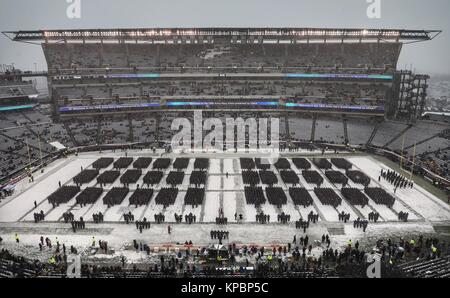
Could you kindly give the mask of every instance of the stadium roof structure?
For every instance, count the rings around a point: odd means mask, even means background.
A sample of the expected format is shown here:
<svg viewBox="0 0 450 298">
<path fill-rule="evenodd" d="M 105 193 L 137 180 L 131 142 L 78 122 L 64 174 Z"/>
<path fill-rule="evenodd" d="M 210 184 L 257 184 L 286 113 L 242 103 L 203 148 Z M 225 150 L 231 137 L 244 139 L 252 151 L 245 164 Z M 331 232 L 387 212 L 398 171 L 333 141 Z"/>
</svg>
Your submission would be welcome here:
<svg viewBox="0 0 450 298">
<path fill-rule="evenodd" d="M 41 41 L 111 40 L 154 40 L 208 38 L 252 39 L 277 40 L 328 40 L 332 39 L 339 40 L 358 40 L 363 41 L 370 40 L 404 42 L 415 42 L 432 40 L 443 31 L 437 30 L 410 30 L 388 29 L 340 28 L 271 28 L 267 27 L 263 28 L 212 28 L 145 28 L 123 29 L 91 29 L 57 30 L 17 31 L 6 31 L 2 33 L 14 41 L 22 41 L 26 42 Z"/>
</svg>

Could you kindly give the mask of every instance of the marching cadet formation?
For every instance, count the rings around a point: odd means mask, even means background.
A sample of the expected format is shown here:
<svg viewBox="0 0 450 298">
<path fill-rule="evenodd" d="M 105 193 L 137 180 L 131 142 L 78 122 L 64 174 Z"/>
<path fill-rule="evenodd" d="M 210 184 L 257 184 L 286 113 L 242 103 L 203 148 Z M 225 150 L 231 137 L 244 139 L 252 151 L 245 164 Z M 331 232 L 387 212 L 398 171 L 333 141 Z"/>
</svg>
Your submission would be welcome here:
<svg viewBox="0 0 450 298">
<path fill-rule="evenodd" d="M 347 223 L 348 220 L 349 222 L 350 218 L 350 213 L 345 213 L 343 210 L 342 212 L 338 214 L 338 217 L 339 221 L 344 221 L 344 223 Z"/>
<path fill-rule="evenodd" d="M 282 223 L 285 224 L 289 222 L 290 222 L 290 215 L 286 214 L 283 212 L 280 214 L 278 214 L 277 219 L 277 221 Z"/>
<path fill-rule="evenodd" d="M 220 244 L 222 244 L 222 240 L 225 239 L 229 239 L 229 231 L 222 231 L 212 230 L 210 233 L 211 240 L 218 239 Z"/>
<path fill-rule="evenodd" d="M 75 233 L 77 229 L 85 229 L 85 222 L 83 218 L 84 217 L 80 217 L 80 220 L 76 221 L 71 221 L 72 229 L 74 233 Z"/>
<path fill-rule="evenodd" d="M 400 211 L 398 214 L 398 219 L 402 221 L 407 222 L 408 220 L 409 213 L 407 212 Z"/>
<path fill-rule="evenodd" d="M 34 213 L 34 222 L 36 223 L 42 221 L 44 221 L 45 217 L 45 215 L 42 209 L 39 213 Z"/>
<path fill-rule="evenodd" d="M 226 225 L 228 221 L 227 217 L 222 217 L 222 216 L 220 217 L 216 217 L 216 224 L 219 225 Z"/>
<path fill-rule="evenodd" d="M 308 222 L 310 222 L 314 223 L 318 222 L 319 218 L 319 214 L 317 213 L 316 215 L 313 211 L 309 211 L 311 212 L 309 213 L 307 218 Z"/>
<path fill-rule="evenodd" d="M 370 222 L 371 220 L 375 222 L 376 223 L 378 221 L 379 217 L 380 216 L 378 212 L 371 212 L 368 214 L 368 218 Z"/>
<path fill-rule="evenodd" d="M 127 224 L 130 222 L 133 222 L 134 220 L 134 216 L 131 212 L 130 210 L 128 213 L 124 213 L 123 216 L 124 219 Z"/>
<path fill-rule="evenodd" d="M 149 229 L 150 227 L 150 223 L 145 216 L 142 221 L 137 221 L 135 222 L 136 228 L 140 231 L 138 232 L 142 233 L 143 229 Z"/>
<path fill-rule="evenodd" d="M 159 214 L 155 214 L 154 217 L 155 222 L 158 224 L 165 222 L 165 215 L 160 212 Z"/>
<path fill-rule="evenodd" d="M 394 189 L 394 193 L 396 192 L 397 188 L 405 188 L 410 187 L 408 188 L 413 188 L 414 184 L 413 181 L 410 180 L 394 171 L 390 170 L 385 170 L 381 169 L 379 178 L 378 179 L 380 182 L 381 178 L 383 178 L 395 187 Z"/>
<path fill-rule="evenodd" d="M 96 223 L 102 223 L 104 220 L 104 214 L 103 216 L 102 212 L 98 212 L 100 213 L 94 213 L 93 216 L 93 221 Z"/>
<path fill-rule="evenodd" d="M 85 222 L 82 216 L 79 220 L 74 220 L 74 215 L 72 212 L 68 211 L 63 213 L 63 219 L 65 223 L 71 222 L 72 231 L 75 233 L 77 229 L 85 229 Z M 102 218 L 103 220 L 103 216 L 102 214 Z M 95 222 L 95 217 L 94 220 Z"/>
<path fill-rule="evenodd" d="M 72 212 L 68 211 L 66 212 L 64 212 L 63 215 L 64 222 L 66 223 L 74 221 L 74 214 Z"/>
<path fill-rule="evenodd" d="M 368 220 L 363 220 L 358 217 L 354 222 L 354 228 L 362 228 L 363 230 L 363 232 L 365 232 L 367 228 L 368 224 Z"/>
<path fill-rule="evenodd" d="M 189 224 L 195 223 L 197 219 L 196 215 L 191 212 L 192 213 L 190 213 L 187 215 L 185 215 L 185 222 Z"/>
<path fill-rule="evenodd" d="M 296 229 L 303 229 L 304 234 L 305 233 L 307 228 L 309 228 L 309 221 L 304 221 L 301 217 L 299 220 L 295 222 Z"/>
<path fill-rule="evenodd" d="M 261 213 L 257 214 L 256 215 L 256 222 L 263 224 L 271 222 L 270 221 L 270 215 L 268 215 L 264 214 L 261 210 Z"/>
</svg>

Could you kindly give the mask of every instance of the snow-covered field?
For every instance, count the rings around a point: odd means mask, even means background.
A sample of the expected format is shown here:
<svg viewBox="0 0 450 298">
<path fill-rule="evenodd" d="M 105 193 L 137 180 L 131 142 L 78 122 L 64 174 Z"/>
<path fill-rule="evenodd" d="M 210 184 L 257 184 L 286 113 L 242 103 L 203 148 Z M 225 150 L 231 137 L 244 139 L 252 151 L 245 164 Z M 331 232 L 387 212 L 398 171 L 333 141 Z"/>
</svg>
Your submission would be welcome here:
<svg viewBox="0 0 450 298">
<path fill-rule="evenodd" d="M 137 219 L 147 218 L 153 222 L 154 214 L 161 212 L 165 214 L 167 222 L 175 222 L 174 214 L 196 214 L 198 222 L 209 223 L 214 222 L 221 207 L 231 223 L 235 221 L 235 214 L 242 214 L 244 221 L 250 223 L 255 222 L 256 208 L 245 203 L 244 188 L 238 156 L 215 154 L 211 155 L 206 185 L 206 193 L 203 206 L 196 208 L 184 205 L 184 196 L 189 185 L 189 177 L 193 170 L 193 160 L 203 155 L 192 156 L 188 168 L 184 171 L 185 177 L 174 205 L 165 208 L 155 203 L 154 198 L 161 187 L 168 187 L 165 180 L 172 167 L 164 171 L 164 176 L 159 185 L 154 186 L 155 195 L 147 206 L 130 206 L 129 198 L 138 185 L 143 185 L 142 179 L 146 172 L 152 168 L 152 164 L 144 170 L 137 183 L 130 185 L 130 192 L 121 204 L 109 208 L 102 203 L 102 198 L 111 187 L 122 186 L 118 178 L 112 185 L 107 185 L 103 194 L 94 204 L 81 207 L 75 203 L 75 198 L 54 208 L 46 198 L 58 188 L 58 181 L 65 185 L 74 185 L 72 178 L 83 169 L 89 169 L 94 161 L 101 156 L 111 156 L 117 158 L 124 156 L 124 152 L 100 154 L 88 153 L 55 162 L 42 173 L 35 174 L 34 182 L 23 180 L 17 184 L 15 195 L 0 203 L 0 222 L 24 222 L 33 221 L 33 213 L 42 211 L 46 214 L 45 221 L 50 222 L 62 221 L 62 214 L 69 210 L 74 213 L 76 219 L 81 217 L 90 222 L 94 213 L 103 212 L 106 222 L 123 222 L 123 213 L 131 211 Z M 338 222 L 338 212 L 350 213 L 350 219 L 367 218 L 370 212 L 375 211 L 381 215 L 380 221 L 398 221 L 398 211 L 409 212 L 409 219 L 413 221 L 426 221 L 435 222 L 450 221 L 450 209 L 447 204 L 416 184 L 413 189 L 400 189 L 394 194 L 393 186 L 384 180 L 378 181 L 380 170 L 389 168 L 369 156 L 350 156 L 346 158 L 353 164 L 353 168 L 361 170 L 371 178 L 370 187 L 382 187 L 397 199 L 392 209 L 369 200 L 369 206 L 353 206 L 344 199 L 338 208 L 323 205 L 314 193 L 315 186 L 306 182 L 290 158 L 291 168 L 300 178 L 300 185 L 309 191 L 315 204 L 309 207 L 295 206 L 288 192 L 290 186 L 283 182 L 277 169 L 271 166 L 278 179 L 277 185 L 287 193 L 288 203 L 279 210 L 267 202 L 260 206 L 260 211 L 270 215 L 274 222 L 281 212 L 291 215 L 291 222 L 306 217 L 309 212 L 320 213 L 319 221 Z M 340 197 L 340 185 L 335 185 L 328 180 L 323 171 L 312 164 L 312 170 L 317 170 L 324 179 L 322 186 L 332 188 Z M 127 153 L 130 157 L 145 156 L 153 156 L 155 160 L 159 155 L 140 151 Z M 364 190 L 363 186 L 350 181 L 349 186 Z M 82 185 L 81 189 L 96 185 L 95 178 L 92 182 Z M 112 165 L 100 172 L 112 169 Z M 333 170 L 344 171 L 333 166 Z M 127 169 L 122 169 L 122 175 Z M 35 209 L 34 202 L 38 205 Z M 131 164 L 128 169 L 132 169 Z"/>
<path fill-rule="evenodd" d="M 370 187 L 381 187 L 397 198 L 392 209 L 369 200 L 369 206 L 353 206 L 344 199 L 341 205 L 336 208 L 323 205 L 314 193 L 315 185 L 307 184 L 301 174 L 301 170 L 297 169 L 291 159 L 294 155 L 309 157 L 306 155 L 289 153 L 288 159 L 291 163 L 291 168 L 300 178 L 300 186 L 307 188 L 315 203 L 310 207 L 295 206 L 288 192 L 290 186 L 283 182 L 277 169 L 271 165 L 271 169 L 277 176 L 279 185 L 286 193 L 288 202 L 279 209 L 267 202 L 258 209 L 246 203 L 239 159 L 244 154 L 195 154 L 182 156 L 190 158 L 189 167 L 184 171 L 185 176 L 174 205 L 166 207 L 156 204 L 154 198 L 160 189 L 167 186 L 165 179 L 173 167 L 166 170 L 160 184 L 155 186 L 153 198 L 148 205 L 136 207 L 129 204 L 129 198 L 138 185 L 143 185 L 142 179 L 146 172 L 152 168 L 152 163 L 143 173 L 136 184 L 131 184 L 129 193 L 121 204 L 109 208 L 102 203 L 102 198 L 110 188 L 121 185 L 118 178 L 112 185 L 107 185 L 103 195 L 93 204 L 81 207 L 75 204 L 75 198 L 54 208 L 46 198 L 58 188 L 58 181 L 63 185 L 74 185 L 71 179 L 83 169 L 89 169 L 92 163 L 101 156 L 124 157 L 124 152 L 105 152 L 101 154 L 95 153 L 88 153 L 60 160 L 48 166 L 43 173 L 35 173 L 34 182 L 24 180 L 18 183 L 14 195 L 0 202 L 0 233 L 7 243 L 13 240 L 14 232 L 23 235 L 22 240 L 34 245 L 40 235 L 57 235 L 61 241 L 80 243 L 88 243 L 91 236 L 109 241 L 119 247 L 125 243 L 137 239 L 158 245 L 166 243 L 182 243 L 187 240 L 192 240 L 196 243 L 208 243 L 210 230 L 218 229 L 230 231 L 230 241 L 237 243 L 280 243 L 289 241 L 294 234 L 301 234 L 302 230 L 296 230 L 293 222 L 301 218 L 306 218 L 311 211 L 319 214 L 319 222 L 310 227 L 306 233 L 321 235 L 337 229 L 342 232 L 334 235 L 338 239 L 353 236 L 388 234 L 392 231 L 432 232 L 434 224 L 450 224 L 450 206 L 415 184 L 413 189 L 400 189 L 394 194 L 393 186 L 383 180 L 378 181 L 380 170 L 388 167 L 369 156 L 351 155 L 345 156 L 353 165 L 353 169 L 359 169 L 371 178 Z M 184 197 L 189 184 L 189 177 L 193 170 L 193 160 L 198 157 L 206 157 L 210 158 L 204 203 L 196 208 L 184 205 Z M 165 224 L 152 224 L 151 228 L 140 234 L 133 224 L 127 225 L 123 222 L 123 214 L 127 212 L 132 212 L 137 220 L 145 218 L 153 222 L 155 213 L 164 213 L 166 220 Z M 69 225 L 62 222 L 62 214 L 69 209 L 77 219 L 82 216 L 87 222 L 87 228 L 73 235 Z M 353 227 L 352 221 L 358 217 L 367 219 L 368 214 L 373 211 L 379 212 L 381 217 L 378 223 L 370 223 L 366 233 Z M 175 224 L 174 213 L 186 215 L 191 213 L 197 216 L 197 223 L 193 225 Z M 136 158 L 142 156 L 157 158 L 162 157 L 177 158 L 169 154 L 153 153 L 145 151 L 128 152 L 128 156 Z M 323 171 L 312 165 L 312 169 L 318 171 L 324 180 L 322 187 L 331 187 L 340 197 L 340 185 L 335 185 L 328 180 Z M 255 215 L 261 211 L 270 215 L 271 223 L 265 225 L 255 224 Z M 282 212 L 291 215 L 291 221 L 288 225 L 277 224 L 277 215 Z M 216 225 L 215 221 L 221 207 L 230 225 Z M 45 221 L 40 223 L 33 223 L 33 213 L 41 210 L 46 214 Z M 350 222 L 346 224 L 338 221 L 338 214 L 341 210 L 350 214 Z M 99 212 L 104 214 L 105 223 L 93 224 L 92 214 Z M 397 215 L 399 211 L 409 212 L 409 223 L 400 222 Z M 174 228 L 171 235 L 166 234 L 169 223 Z M 349 185 L 363 190 L 363 186 L 350 182 Z M 88 184 L 82 185 L 82 189 L 96 184 L 95 180 Z M 344 172 L 333 166 L 333 170 Z M 100 171 L 111 170 L 112 166 Z M 121 175 L 127 170 L 122 168 Z M 244 220 L 238 220 L 240 214 Z M 34 208 L 35 200 L 38 206 Z"/>
</svg>

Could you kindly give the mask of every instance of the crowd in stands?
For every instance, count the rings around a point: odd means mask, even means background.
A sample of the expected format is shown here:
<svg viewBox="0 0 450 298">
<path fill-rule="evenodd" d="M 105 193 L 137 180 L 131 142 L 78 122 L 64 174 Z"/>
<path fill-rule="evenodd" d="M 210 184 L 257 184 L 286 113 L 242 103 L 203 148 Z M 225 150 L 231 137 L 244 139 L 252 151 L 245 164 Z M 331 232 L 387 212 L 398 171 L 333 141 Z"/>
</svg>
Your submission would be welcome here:
<svg viewBox="0 0 450 298">
<path fill-rule="evenodd" d="M 180 250 L 172 255 L 160 254 L 157 262 L 143 270 L 134 265 L 130 268 L 123 256 L 120 263 L 101 266 L 83 262 L 81 277 L 117 277 L 121 278 L 132 277 L 174 277 L 178 276 L 193 277 L 223 276 L 260 277 L 367 277 L 366 270 L 375 258 L 381 262 L 381 273 L 383 278 L 402 277 L 446 277 L 450 275 L 449 243 L 441 239 L 418 235 L 410 238 L 378 239 L 374 245 L 362 247 L 360 242 L 349 239 L 346 245 L 339 247 L 332 247 L 332 240 L 327 234 L 314 241 L 307 235 L 302 235 L 298 240 L 296 234 L 292 242 L 268 248 L 263 246 L 237 246 L 234 242 L 225 247 L 227 256 L 226 261 L 219 256 L 215 259 L 204 259 L 209 248 L 203 247 L 195 250 L 187 249 L 192 246 L 192 241 L 185 241 L 186 250 Z M 65 244 L 56 239 L 56 245 L 52 245 L 50 239 L 42 237 L 38 243 L 41 251 L 44 247 L 54 255 L 47 262 L 29 259 L 12 254 L 7 250 L 2 248 L 0 255 L 0 277 L 66 277 L 67 265 L 67 254 Z M 98 248 L 99 253 L 108 253 L 108 242 L 99 240 L 97 247 L 95 237 L 92 238 L 92 248 Z M 210 231 L 211 240 L 218 239 L 220 243 L 229 237 L 228 231 Z M 136 252 L 142 251 L 148 255 L 152 253 L 149 246 L 134 240 L 133 245 Z M 71 245 L 69 254 L 78 254 L 77 249 Z M 311 250 L 319 248 L 322 253 L 313 255 Z"/>
<path fill-rule="evenodd" d="M 97 44 L 46 44 L 44 48 L 49 65 L 50 70 L 55 73 L 64 73 L 69 70 L 86 69 L 94 69 L 107 66 L 111 69 L 157 70 L 167 72 L 173 71 L 180 72 L 191 71 L 206 72 L 216 68 L 223 69 L 233 69 L 257 72 L 270 72 L 288 71 L 293 68 L 324 67 L 355 68 L 364 68 L 367 72 L 367 65 L 383 73 L 386 65 L 397 65 L 399 43 L 386 43 L 374 45 L 367 43 L 311 43 L 244 43 L 240 44 L 230 43 L 219 44 L 197 43 L 171 44 L 148 43 L 144 44 L 128 44 L 124 46 L 102 44 L 103 52 L 99 57 Z"/>
<path fill-rule="evenodd" d="M 57 141 L 70 148 L 76 145 L 82 145 L 80 141 L 84 138 L 90 139 L 89 144 L 94 145 L 98 143 L 98 137 L 103 133 L 98 134 L 97 124 L 92 124 L 93 135 L 79 134 L 85 136 L 78 138 L 78 132 L 70 130 L 71 125 L 65 125 L 52 122 L 49 117 L 41 113 L 40 108 L 34 110 L 10 114 L 0 115 L 0 136 L 4 141 L 0 150 L 4 154 L 1 158 L 3 162 L 0 159 L 0 170 L 5 174 L 11 174 L 13 170 L 18 170 L 23 169 L 29 158 L 37 164 L 40 164 L 39 144 L 31 142 L 30 138 L 27 138 L 12 132 L 19 130 L 30 133 L 35 139 L 38 132 L 41 136 L 42 146 L 42 154 L 44 162 L 49 158 L 55 154 L 55 149 L 48 144 L 49 140 Z M 448 177 L 447 149 L 445 149 L 446 135 L 444 134 L 434 139 L 439 142 L 438 150 L 427 152 L 417 156 L 417 162 L 433 172 L 444 177 Z M 161 115 L 168 121 L 161 121 L 160 138 L 169 140 L 173 134 L 170 130 L 170 120 L 177 115 Z M 151 131 L 139 133 L 135 132 L 133 140 L 140 141 L 145 141 L 142 135 L 155 135 L 154 126 L 148 126 Z M 349 130 L 349 138 L 352 143 L 360 143 L 364 144 L 367 140 L 368 136 L 364 139 L 356 141 L 356 137 L 361 137 L 356 130 Z M 334 159 L 330 162 L 337 167 L 347 170 L 348 176 L 351 180 L 355 173 L 346 164 L 340 165 L 339 161 Z M 309 169 L 308 161 L 294 158 L 292 161 L 299 169 Z M 141 129 L 140 128 L 143 124 L 147 120 L 141 116 L 136 116 L 137 120 L 131 122 L 137 131 Z M 129 127 L 124 127 L 123 132 L 127 137 L 123 140 L 117 138 L 116 140 L 112 139 L 112 143 L 125 143 L 129 137 L 130 131 Z M 105 164 L 99 167 L 97 163 L 93 165 L 93 169 L 100 169 L 108 167 L 114 161 L 109 158 L 103 158 Z M 154 169 L 165 169 L 170 165 L 170 161 L 166 161 L 161 164 L 161 162 L 155 162 Z M 249 170 L 257 167 L 262 170 L 268 169 L 271 165 L 262 164 L 257 161 L 257 165 L 250 166 Z M 41 129 L 39 123 L 46 122 L 49 129 Z M 343 143 L 343 131 L 340 131 L 339 141 Z M 78 125 L 87 125 L 88 121 L 82 120 Z M 382 125 L 376 134 L 387 133 L 382 131 L 383 127 Z M 23 120 L 30 124 L 26 127 L 20 123 Z M 323 132 L 324 137 L 328 137 L 335 131 L 329 133 Z M 153 160 L 146 160 L 142 165 L 150 164 Z M 135 161 L 136 165 L 135 168 L 139 168 L 139 162 Z M 16 164 L 14 160 L 21 160 L 20 164 Z M 385 127 L 387 130 L 391 129 L 390 125 Z M 116 129 L 122 128 L 118 123 Z M 336 126 L 332 125 L 327 129 L 331 129 Z M 349 120 L 349 125 L 351 125 L 353 120 Z M 422 122 L 420 122 L 416 125 L 419 127 Z M 329 138 L 328 143 L 334 138 Z M 426 135 L 421 139 L 427 139 Z M 321 122 L 319 120 L 318 130 Z M 357 180 L 360 175 L 356 175 Z M 14 129 L 5 129 L 10 127 Z M 366 131 L 369 134 L 371 130 Z M 249 169 L 244 166 L 243 169 Z M 288 172 L 283 175 L 289 175 Z M 299 164 L 305 162 L 307 164 Z"/>
</svg>

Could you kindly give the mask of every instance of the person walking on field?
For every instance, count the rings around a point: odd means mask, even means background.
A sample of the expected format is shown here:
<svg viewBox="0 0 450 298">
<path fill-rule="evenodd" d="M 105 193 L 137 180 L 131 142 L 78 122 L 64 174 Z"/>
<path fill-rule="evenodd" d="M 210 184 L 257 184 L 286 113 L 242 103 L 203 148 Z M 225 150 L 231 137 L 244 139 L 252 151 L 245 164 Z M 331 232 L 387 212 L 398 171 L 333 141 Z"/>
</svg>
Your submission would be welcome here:
<svg viewBox="0 0 450 298">
<path fill-rule="evenodd" d="M 171 227 L 169 224 L 168 229 L 168 233 L 170 236 L 171 232 Z"/>
</svg>

